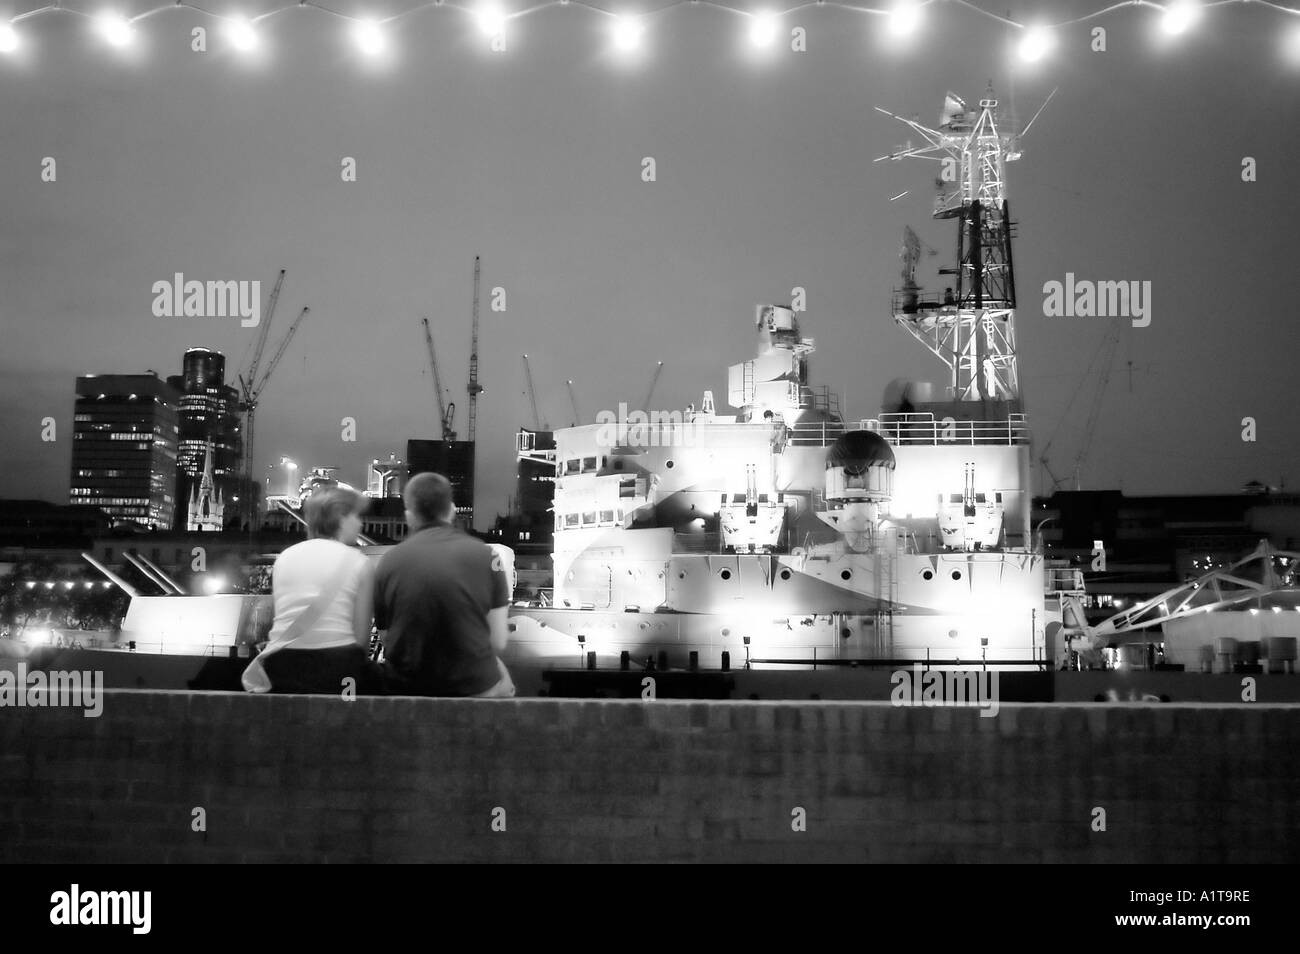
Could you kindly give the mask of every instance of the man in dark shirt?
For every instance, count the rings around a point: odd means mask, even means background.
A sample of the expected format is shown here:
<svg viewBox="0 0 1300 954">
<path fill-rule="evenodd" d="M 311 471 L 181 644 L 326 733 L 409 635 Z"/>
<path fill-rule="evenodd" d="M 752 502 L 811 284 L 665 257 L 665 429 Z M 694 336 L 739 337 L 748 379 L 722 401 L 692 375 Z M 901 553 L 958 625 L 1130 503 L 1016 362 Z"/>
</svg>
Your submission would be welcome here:
<svg viewBox="0 0 1300 954">
<path fill-rule="evenodd" d="M 376 571 L 374 597 L 375 626 L 380 630 L 391 692 L 445 696 L 514 696 L 514 686 L 498 655 L 506 647 L 509 584 L 500 558 L 486 545 L 455 527 L 450 483 L 440 474 L 422 473 L 411 479 L 404 490 L 405 517 L 412 534 L 383 556 Z"/>
</svg>

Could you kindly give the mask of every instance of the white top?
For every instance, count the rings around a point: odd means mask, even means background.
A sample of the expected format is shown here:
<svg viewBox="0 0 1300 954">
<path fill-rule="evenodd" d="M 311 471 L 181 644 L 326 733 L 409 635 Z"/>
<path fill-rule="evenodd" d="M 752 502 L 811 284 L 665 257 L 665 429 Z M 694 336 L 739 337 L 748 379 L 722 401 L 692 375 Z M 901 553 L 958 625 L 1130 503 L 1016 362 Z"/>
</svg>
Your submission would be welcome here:
<svg viewBox="0 0 1300 954">
<path fill-rule="evenodd" d="M 324 649 L 356 645 L 352 613 L 368 559 L 360 551 L 332 539 L 317 538 L 296 544 L 283 551 L 275 561 L 272 580 L 275 616 L 268 638 L 267 650 L 275 647 L 298 615 L 307 609 L 347 560 L 355 567 L 345 578 L 345 582 L 313 626 L 293 643 L 293 649 Z"/>
</svg>

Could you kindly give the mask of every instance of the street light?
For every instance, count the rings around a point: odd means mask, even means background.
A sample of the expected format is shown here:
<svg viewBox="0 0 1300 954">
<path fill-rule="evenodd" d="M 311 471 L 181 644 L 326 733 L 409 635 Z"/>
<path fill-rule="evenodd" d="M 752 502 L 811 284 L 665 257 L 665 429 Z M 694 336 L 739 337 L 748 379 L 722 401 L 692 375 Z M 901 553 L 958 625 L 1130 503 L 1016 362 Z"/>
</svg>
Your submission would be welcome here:
<svg viewBox="0 0 1300 954">
<path fill-rule="evenodd" d="M 298 464 L 287 457 L 282 457 L 280 463 L 286 469 L 286 497 L 293 497 L 293 472 L 297 470 Z"/>
<path fill-rule="evenodd" d="M 1058 519 L 1058 515 L 1052 515 L 1039 522 L 1034 532 L 1037 537 L 1037 544 L 1035 548 L 1035 552 L 1042 553 L 1044 541 L 1042 531 L 1043 526 L 1052 521 Z"/>
</svg>

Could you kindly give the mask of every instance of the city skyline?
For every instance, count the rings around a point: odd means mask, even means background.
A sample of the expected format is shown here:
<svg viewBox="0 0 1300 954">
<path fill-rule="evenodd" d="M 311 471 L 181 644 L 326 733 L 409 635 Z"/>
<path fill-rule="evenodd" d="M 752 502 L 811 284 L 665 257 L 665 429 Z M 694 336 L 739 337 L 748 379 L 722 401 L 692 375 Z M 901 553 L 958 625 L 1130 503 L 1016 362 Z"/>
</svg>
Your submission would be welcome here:
<svg viewBox="0 0 1300 954">
<path fill-rule="evenodd" d="M 216 504 L 229 504 L 224 523 L 237 527 L 242 522 L 240 478 L 243 445 L 240 434 L 244 419 L 236 390 L 223 382 L 226 356 L 210 348 L 189 348 L 182 357 L 181 374 L 95 372 L 76 378 L 77 406 L 94 413 L 93 418 L 111 423 L 95 425 L 89 415 L 78 414 L 69 495 L 72 504 L 96 506 L 96 493 L 112 495 L 114 486 L 124 482 L 117 471 L 77 470 L 78 451 L 83 465 L 99 464 L 104 452 L 126 448 L 115 433 L 102 450 L 80 440 L 119 425 L 133 431 L 142 413 L 124 402 L 128 392 L 143 388 L 156 393 L 169 423 L 169 433 L 156 438 L 157 452 L 151 479 L 160 498 L 149 503 L 150 515 L 144 522 L 165 530 L 222 529 L 220 510 L 212 520 L 200 519 L 200 477 L 214 482 L 207 489 Z M 304 486 L 311 477 L 324 476 L 350 486 L 364 487 L 371 496 L 371 464 L 401 464 L 395 454 L 385 461 L 370 457 L 360 465 L 363 480 L 353 478 L 353 466 L 306 461 L 303 465 L 284 455 L 277 464 L 267 464 L 261 482 L 264 493 L 257 506 L 263 515 L 269 510 L 268 497 L 280 495 L 271 483 L 283 467 L 286 495 L 295 497 L 301 480 Z M 104 513 L 125 518 L 122 501 L 109 501 Z M 174 487 L 158 483 L 174 473 Z M 393 495 L 386 482 L 381 496 Z M 101 386 L 110 388 L 110 394 L 96 393 Z"/>
</svg>

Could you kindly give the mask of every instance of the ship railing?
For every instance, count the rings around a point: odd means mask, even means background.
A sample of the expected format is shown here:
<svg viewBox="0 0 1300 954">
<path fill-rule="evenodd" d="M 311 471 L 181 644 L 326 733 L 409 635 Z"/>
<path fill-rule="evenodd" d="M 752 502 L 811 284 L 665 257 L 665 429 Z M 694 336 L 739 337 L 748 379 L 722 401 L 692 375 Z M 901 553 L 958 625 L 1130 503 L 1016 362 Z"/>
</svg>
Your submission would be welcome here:
<svg viewBox="0 0 1300 954">
<path fill-rule="evenodd" d="M 795 446 L 824 446 L 834 442 L 839 437 L 848 430 L 859 429 L 841 422 L 824 421 L 822 422 L 798 423 L 789 426 L 789 433 L 788 444 Z"/>
<path fill-rule="evenodd" d="M 829 444 L 848 431 L 867 430 L 878 434 L 894 445 L 1004 445 L 1029 444 L 1030 432 L 1023 412 L 1011 414 L 1005 419 L 988 421 L 970 421 L 935 417 L 934 413 L 905 413 L 883 414 L 879 417 L 851 422 L 830 421 L 799 423 L 790 426 L 790 444 L 797 446 L 823 446 Z"/>
<path fill-rule="evenodd" d="M 950 294 L 944 297 L 935 297 L 932 293 L 927 295 L 919 288 L 914 289 L 895 289 L 891 296 L 892 313 L 896 316 L 904 315 L 908 318 L 923 317 L 933 317 L 939 314 L 952 315 L 957 314 L 957 300 Z"/>
<path fill-rule="evenodd" d="M 110 644 L 112 648 L 127 652 L 149 655 L 179 655 L 213 657 L 226 657 L 234 655 L 248 655 L 247 644 L 230 643 L 230 636 L 213 634 L 205 641 L 201 638 L 168 637 L 167 635 L 153 639 L 132 638 L 129 634 Z"/>
<path fill-rule="evenodd" d="M 994 666 L 1000 671 L 1044 671 L 1049 665 L 1047 660 L 1041 658 L 1015 659 L 987 658 L 986 653 L 977 658 L 945 658 L 928 656 L 895 659 L 891 658 L 835 656 L 819 655 L 815 646 L 811 656 L 798 657 L 752 658 L 745 661 L 747 668 L 770 666 L 785 668 L 807 666 L 815 670 L 819 667 L 860 669 L 865 670 L 878 669 L 909 669 L 914 666 L 922 666 L 925 670 L 964 669 L 978 668 L 982 671 Z"/>
<path fill-rule="evenodd" d="M 940 418 L 929 412 L 902 412 L 881 415 L 877 418 L 861 420 L 857 428 L 873 431 L 895 445 L 927 445 L 1028 444 L 1031 437 L 1024 413 L 1013 413 L 1000 420 L 956 420 L 950 417 Z"/>
</svg>

